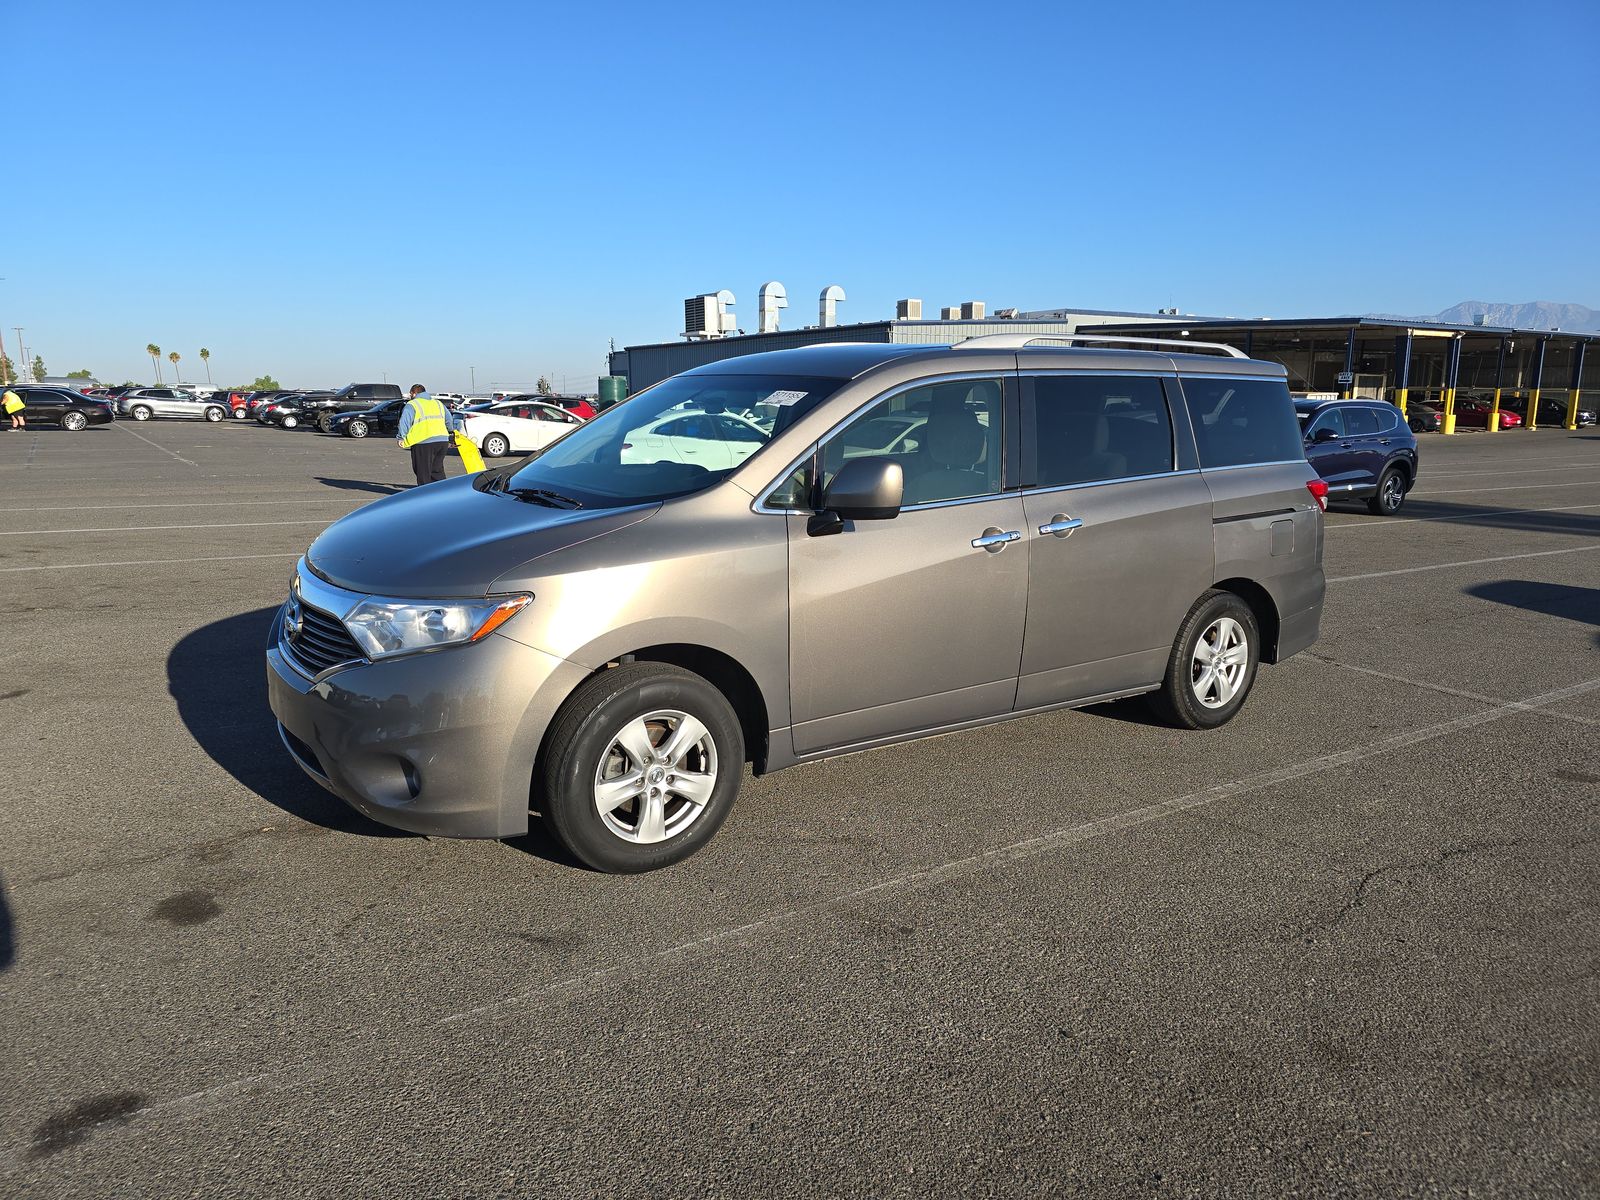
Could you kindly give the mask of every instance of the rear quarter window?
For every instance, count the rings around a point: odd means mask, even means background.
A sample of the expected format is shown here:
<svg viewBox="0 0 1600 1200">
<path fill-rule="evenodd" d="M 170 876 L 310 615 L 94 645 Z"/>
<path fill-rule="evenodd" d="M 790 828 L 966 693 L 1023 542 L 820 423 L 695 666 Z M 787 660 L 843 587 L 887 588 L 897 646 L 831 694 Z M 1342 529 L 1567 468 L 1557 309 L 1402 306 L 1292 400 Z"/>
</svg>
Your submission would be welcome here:
<svg viewBox="0 0 1600 1200">
<path fill-rule="evenodd" d="M 1244 378 L 1206 378 L 1186 377 L 1181 380 L 1184 396 L 1190 413 L 1202 468 L 1217 468 L 1303 459 L 1304 455 L 1298 423 L 1288 387 L 1285 381 Z"/>
</svg>

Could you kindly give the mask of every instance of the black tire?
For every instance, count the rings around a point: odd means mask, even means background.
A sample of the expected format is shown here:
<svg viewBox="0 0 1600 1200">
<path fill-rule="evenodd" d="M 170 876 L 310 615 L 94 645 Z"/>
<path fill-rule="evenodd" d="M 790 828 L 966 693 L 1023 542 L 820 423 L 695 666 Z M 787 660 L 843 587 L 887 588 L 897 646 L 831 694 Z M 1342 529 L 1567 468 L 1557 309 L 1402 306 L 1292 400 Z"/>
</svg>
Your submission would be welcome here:
<svg viewBox="0 0 1600 1200">
<path fill-rule="evenodd" d="M 85 428 L 87 424 L 87 418 L 82 412 L 70 411 L 61 416 L 61 427 L 68 431 L 79 431 Z"/>
<path fill-rule="evenodd" d="M 363 438 L 368 435 L 369 429 L 367 422 L 363 420 L 352 420 L 345 425 L 343 431 L 346 436 L 353 438 Z"/>
<path fill-rule="evenodd" d="M 281 421 L 281 427 L 285 429 L 295 429 L 299 424 L 299 418 L 293 415 L 285 415 Z"/>
<path fill-rule="evenodd" d="M 332 425 L 333 417 L 329 414 L 323 414 L 317 418 L 317 426 L 320 431 L 325 434 L 332 432 Z"/>
<path fill-rule="evenodd" d="M 555 836 L 575 857 L 595 870 L 610 873 L 636 873 L 665 867 L 691 856 L 712 838 L 729 813 L 741 786 L 745 748 L 739 720 L 726 698 L 704 678 L 668 664 L 632 663 L 605 670 L 581 684 L 560 708 L 553 723 L 536 781 L 536 803 Z M 691 716 L 703 725 L 715 751 L 715 779 L 706 802 L 674 835 L 652 843 L 634 842 L 611 828 L 598 810 L 595 793 L 601 770 L 614 756 L 613 746 L 622 730 L 637 720 L 668 710 Z M 675 806 L 680 821 L 693 806 L 672 794 L 669 775 L 662 783 L 668 808 Z M 623 825 L 635 819 L 619 807 L 612 816 Z M 664 745 L 672 730 L 663 721 L 659 746 Z M 642 796 L 634 810 L 642 812 Z"/>
<path fill-rule="evenodd" d="M 505 435 L 497 433 L 491 433 L 485 437 L 482 447 L 483 454 L 487 458 L 503 457 L 510 453 L 509 439 Z"/>
<path fill-rule="evenodd" d="M 1383 516 L 1395 516 L 1404 504 L 1406 493 L 1406 480 L 1402 471 L 1394 466 L 1384 470 L 1379 479 L 1376 494 L 1367 501 L 1368 510 L 1374 515 Z"/>
<path fill-rule="evenodd" d="M 225 417 L 225 411 L 218 407 L 207 407 L 204 411 L 204 420 L 214 423 L 222 421 Z"/>
<path fill-rule="evenodd" d="M 1426 432 L 1427 428 L 1426 423 L 1417 418 L 1413 418 L 1407 422 L 1409 427 L 1414 433 Z"/>
<path fill-rule="evenodd" d="M 135 405 L 131 410 L 131 416 L 137 421 L 145 421 L 150 420 L 153 416 L 153 411 L 150 407 L 143 405 Z"/>
<path fill-rule="evenodd" d="M 1179 630 L 1161 689 L 1148 695 L 1148 702 L 1153 712 L 1165 722 L 1185 729 L 1210 729 L 1224 724 L 1238 712 L 1251 690 L 1259 663 L 1260 635 L 1255 617 L 1248 604 L 1235 593 L 1213 589 L 1204 594 L 1191 609 Z M 1196 692 L 1195 657 L 1200 640 L 1213 626 L 1226 617 L 1242 628 L 1246 650 L 1244 667 L 1231 698 L 1222 704 L 1212 706 L 1202 702 Z"/>
</svg>

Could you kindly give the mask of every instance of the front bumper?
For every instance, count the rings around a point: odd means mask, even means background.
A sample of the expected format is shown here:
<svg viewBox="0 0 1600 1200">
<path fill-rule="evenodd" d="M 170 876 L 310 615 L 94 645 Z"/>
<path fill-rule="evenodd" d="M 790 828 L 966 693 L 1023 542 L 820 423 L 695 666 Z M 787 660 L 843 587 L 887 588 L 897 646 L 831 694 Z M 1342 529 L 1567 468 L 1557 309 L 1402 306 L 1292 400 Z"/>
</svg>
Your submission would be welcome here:
<svg viewBox="0 0 1600 1200">
<path fill-rule="evenodd" d="M 559 704 L 588 673 L 585 669 L 494 633 L 475 644 L 339 668 L 309 680 L 278 647 L 281 612 L 272 625 L 266 656 L 269 703 L 286 747 L 307 774 L 370 819 L 411 832 L 448 837 L 497 838 L 527 833 L 533 763 L 545 732 Z"/>
</svg>

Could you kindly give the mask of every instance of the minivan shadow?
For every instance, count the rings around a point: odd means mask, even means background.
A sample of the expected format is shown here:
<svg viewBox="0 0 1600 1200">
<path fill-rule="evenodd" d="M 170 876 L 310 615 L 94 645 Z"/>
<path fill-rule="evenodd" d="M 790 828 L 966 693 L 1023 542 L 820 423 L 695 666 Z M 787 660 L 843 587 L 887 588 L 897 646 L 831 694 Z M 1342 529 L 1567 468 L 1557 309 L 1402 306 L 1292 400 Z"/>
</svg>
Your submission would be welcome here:
<svg viewBox="0 0 1600 1200">
<path fill-rule="evenodd" d="M 176 645 L 167 659 L 168 686 L 184 724 L 201 748 L 244 787 L 294 817 L 337 832 L 379 837 L 413 836 L 368 820 L 307 778 L 283 748 L 267 700 L 264 649 L 276 610 L 275 606 L 233 616 L 195 630 Z"/>
<path fill-rule="evenodd" d="M 15 950 L 14 925 L 10 909 L 5 898 L 5 886 L 3 877 L 0 877 L 0 972 L 7 970 L 15 961 Z"/>
<path fill-rule="evenodd" d="M 1505 579 L 1472 585 L 1462 589 L 1467 595 L 1505 605 L 1600 627 L 1600 589 L 1539 581 Z"/>
<path fill-rule="evenodd" d="M 379 495 L 392 495 L 409 489 L 413 485 L 392 485 L 363 480 L 326 477 L 318 476 L 317 481 L 331 488 L 372 493 Z"/>
</svg>

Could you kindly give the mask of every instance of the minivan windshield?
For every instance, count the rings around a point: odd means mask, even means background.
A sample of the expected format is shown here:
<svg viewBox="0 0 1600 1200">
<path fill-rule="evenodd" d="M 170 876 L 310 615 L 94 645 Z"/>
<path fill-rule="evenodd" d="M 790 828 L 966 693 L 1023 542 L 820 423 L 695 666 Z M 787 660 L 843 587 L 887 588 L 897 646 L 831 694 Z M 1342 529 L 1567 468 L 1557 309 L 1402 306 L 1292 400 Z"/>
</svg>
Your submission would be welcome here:
<svg viewBox="0 0 1600 1200">
<path fill-rule="evenodd" d="M 800 417 L 840 388 L 842 379 L 770 375 L 687 374 L 673 377 L 607 410 L 579 426 L 509 474 L 491 473 L 486 488 L 589 508 L 608 508 L 668 499 L 699 491 L 725 477 Z"/>
</svg>

